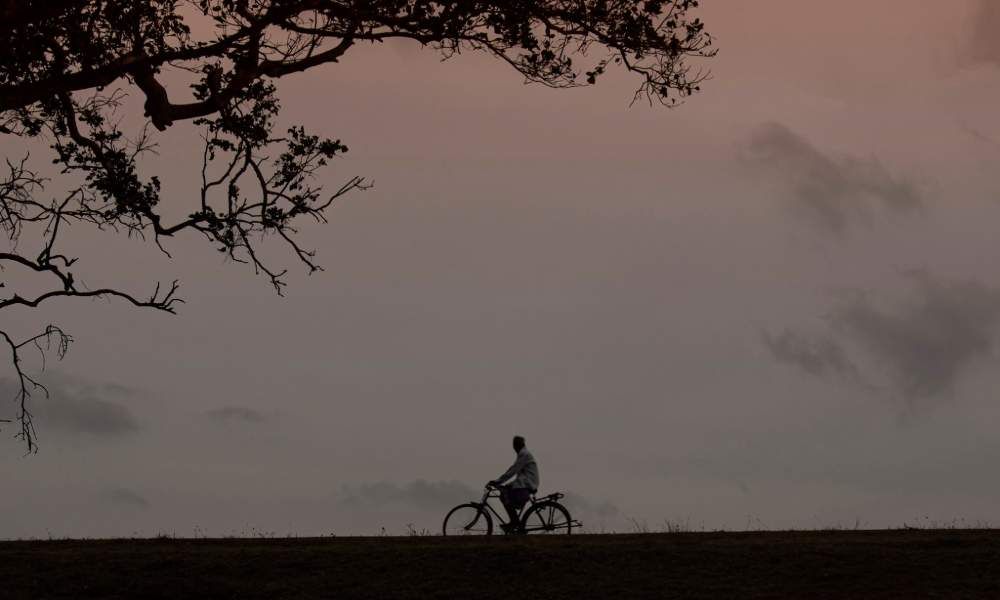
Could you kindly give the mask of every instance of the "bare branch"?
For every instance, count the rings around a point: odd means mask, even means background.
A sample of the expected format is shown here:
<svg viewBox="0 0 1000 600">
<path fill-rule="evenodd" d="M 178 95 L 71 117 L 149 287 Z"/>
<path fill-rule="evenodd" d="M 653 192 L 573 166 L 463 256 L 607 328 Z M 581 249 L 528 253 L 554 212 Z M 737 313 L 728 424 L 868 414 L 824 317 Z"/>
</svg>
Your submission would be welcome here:
<svg viewBox="0 0 1000 600">
<path fill-rule="evenodd" d="M 15 342 L 6 331 L 0 330 L 0 336 L 9 348 L 12 363 L 16 377 L 16 391 L 14 399 L 17 407 L 16 421 L 21 429 L 17 435 L 26 445 L 28 454 L 37 451 L 36 436 L 33 418 L 28 406 L 30 399 L 35 392 L 42 392 L 47 398 L 49 393 L 47 388 L 25 372 L 22 365 L 21 349 L 28 345 L 32 345 L 42 352 L 54 348 L 58 358 L 64 357 L 73 339 L 56 326 L 50 324 L 43 332 L 20 342 Z M 41 347 L 44 342 L 45 348 Z"/>
</svg>

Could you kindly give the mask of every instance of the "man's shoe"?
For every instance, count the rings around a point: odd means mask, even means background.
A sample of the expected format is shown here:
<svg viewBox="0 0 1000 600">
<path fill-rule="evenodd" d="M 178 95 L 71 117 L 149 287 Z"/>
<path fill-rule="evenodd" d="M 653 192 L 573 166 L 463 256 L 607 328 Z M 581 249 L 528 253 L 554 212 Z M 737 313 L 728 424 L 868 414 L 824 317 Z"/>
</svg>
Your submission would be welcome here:
<svg viewBox="0 0 1000 600">
<path fill-rule="evenodd" d="M 501 523 L 500 526 L 502 530 L 505 534 L 509 534 L 516 533 L 518 528 L 516 524 L 508 523 Z"/>
</svg>

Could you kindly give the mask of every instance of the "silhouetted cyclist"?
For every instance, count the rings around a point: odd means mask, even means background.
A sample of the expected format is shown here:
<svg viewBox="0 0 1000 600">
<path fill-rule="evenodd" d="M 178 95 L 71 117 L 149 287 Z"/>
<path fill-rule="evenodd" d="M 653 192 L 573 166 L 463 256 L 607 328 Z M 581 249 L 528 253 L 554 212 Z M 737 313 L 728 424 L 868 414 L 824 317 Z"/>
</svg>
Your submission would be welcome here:
<svg viewBox="0 0 1000 600">
<path fill-rule="evenodd" d="M 519 530 L 519 511 L 527 502 L 532 494 L 537 492 L 539 484 L 539 472 L 536 460 L 533 456 L 525 447 L 525 439 L 521 436 L 514 436 L 513 441 L 513 448 L 517 455 L 515 462 L 508 470 L 495 480 L 489 482 L 488 486 L 498 487 L 500 491 L 500 498 L 509 516 L 509 523 L 501 525 L 507 532 Z M 510 483 L 504 484 L 512 478 Z"/>
</svg>

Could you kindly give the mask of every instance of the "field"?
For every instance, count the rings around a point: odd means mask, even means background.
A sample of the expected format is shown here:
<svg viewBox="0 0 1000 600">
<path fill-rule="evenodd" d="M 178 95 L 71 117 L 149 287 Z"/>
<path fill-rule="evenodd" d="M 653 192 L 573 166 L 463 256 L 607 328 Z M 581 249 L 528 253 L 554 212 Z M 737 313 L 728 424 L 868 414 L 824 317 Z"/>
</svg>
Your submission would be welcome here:
<svg viewBox="0 0 1000 600">
<path fill-rule="evenodd" d="M 195 598 L 269 599 L 288 598 L 641 598 L 1000 598 L 1000 530 L 894 530 L 890 531 L 844 531 L 651 534 L 472 539 L 429 537 L 254 539 L 189 540 L 179 539 L 76 541 L 24 541 L 0 543 L 0 597 L 42 599 L 131 598 L 156 599 Z"/>
</svg>

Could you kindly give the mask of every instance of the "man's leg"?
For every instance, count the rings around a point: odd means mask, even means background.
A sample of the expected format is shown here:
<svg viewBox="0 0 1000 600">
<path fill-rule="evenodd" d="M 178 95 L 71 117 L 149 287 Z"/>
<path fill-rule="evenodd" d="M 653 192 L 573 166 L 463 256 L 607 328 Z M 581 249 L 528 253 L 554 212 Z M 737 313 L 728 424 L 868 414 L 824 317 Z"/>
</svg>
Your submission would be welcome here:
<svg viewBox="0 0 1000 600">
<path fill-rule="evenodd" d="M 521 510 L 528 501 L 531 494 L 530 490 L 523 488 L 516 488 L 511 490 L 509 499 L 515 515 L 519 515 L 515 519 L 518 531 L 523 533 L 523 530 L 519 514 Z"/>
<path fill-rule="evenodd" d="M 502 503 L 508 514 L 508 520 L 511 529 L 517 528 L 519 525 L 519 506 L 516 506 L 516 503 L 513 497 L 513 489 L 508 485 L 500 487 L 500 498 Z"/>
</svg>

